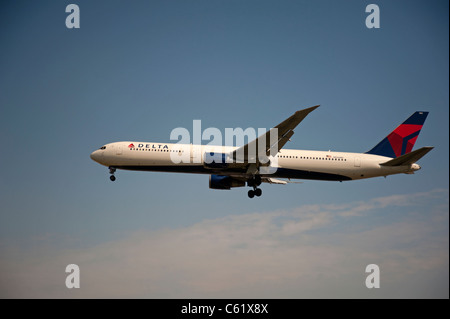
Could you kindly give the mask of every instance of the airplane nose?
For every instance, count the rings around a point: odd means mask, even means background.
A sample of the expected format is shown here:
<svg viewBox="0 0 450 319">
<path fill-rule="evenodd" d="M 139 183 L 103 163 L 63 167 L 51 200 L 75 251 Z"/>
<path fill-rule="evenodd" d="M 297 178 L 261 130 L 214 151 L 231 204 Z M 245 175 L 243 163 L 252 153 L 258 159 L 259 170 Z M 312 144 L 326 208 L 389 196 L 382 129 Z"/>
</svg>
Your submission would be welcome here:
<svg viewBox="0 0 450 319">
<path fill-rule="evenodd" d="M 95 161 L 98 162 L 100 158 L 100 154 L 101 155 L 99 150 L 97 150 L 95 151 L 90 154 L 90 158 Z"/>
</svg>

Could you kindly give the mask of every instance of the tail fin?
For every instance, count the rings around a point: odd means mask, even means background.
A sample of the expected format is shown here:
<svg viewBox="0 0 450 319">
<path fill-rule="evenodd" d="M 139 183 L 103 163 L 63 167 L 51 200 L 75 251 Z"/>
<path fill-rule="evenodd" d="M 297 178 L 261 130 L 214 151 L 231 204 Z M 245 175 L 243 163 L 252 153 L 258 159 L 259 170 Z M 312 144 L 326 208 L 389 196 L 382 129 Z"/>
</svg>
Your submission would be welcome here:
<svg viewBox="0 0 450 319">
<path fill-rule="evenodd" d="M 427 116 L 429 112 L 422 112 L 418 111 L 413 114 L 404 122 L 400 125 L 366 154 L 371 154 L 384 156 L 394 158 L 398 157 L 411 152 Z"/>
</svg>

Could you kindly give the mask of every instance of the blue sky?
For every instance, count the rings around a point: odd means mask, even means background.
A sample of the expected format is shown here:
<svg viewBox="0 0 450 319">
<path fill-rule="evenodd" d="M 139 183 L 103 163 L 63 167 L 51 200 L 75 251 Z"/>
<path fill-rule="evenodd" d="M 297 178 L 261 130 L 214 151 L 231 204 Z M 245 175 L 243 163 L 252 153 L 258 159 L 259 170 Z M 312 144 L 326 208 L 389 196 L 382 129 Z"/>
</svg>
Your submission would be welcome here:
<svg viewBox="0 0 450 319">
<path fill-rule="evenodd" d="M 81 29 L 67 29 L 65 7 L 72 2 L 36 1 L 13 1 L 0 5 L 0 140 L 4 148 L 0 161 L 0 297 L 262 297 L 273 298 L 346 297 L 417 297 L 448 298 L 449 78 L 448 1 L 377 1 L 381 12 L 381 29 L 365 28 L 367 2 L 359 1 L 76 1 L 81 11 Z M 222 191 L 208 189 L 208 176 L 181 174 L 118 172 L 116 183 L 109 182 L 107 169 L 93 162 L 88 154 L 105 143 L 124 140 L 169 142 L 170 131 L 177 127 L 192 128 L 192 120 L 201 119 L 203 128 L 273 127 L 299 109 L 318 104 L 322 105 L 301 123 L 287 148 L 366 152 L 417 109 L 430 112 L 415 147 L 436 146 L 420 163 L 423 169 L 415 174 L 343 183 L 308 181 L 287 186 L 263 185 L 263 197 L 249 201 L 244 188 Z M 364 287 L 366 264 L 379 263 L 383 286 L 375 292 Z M 65 265 L 80 264 L 82 287 L 76 291 L 65 289 Z"/>
</svg>

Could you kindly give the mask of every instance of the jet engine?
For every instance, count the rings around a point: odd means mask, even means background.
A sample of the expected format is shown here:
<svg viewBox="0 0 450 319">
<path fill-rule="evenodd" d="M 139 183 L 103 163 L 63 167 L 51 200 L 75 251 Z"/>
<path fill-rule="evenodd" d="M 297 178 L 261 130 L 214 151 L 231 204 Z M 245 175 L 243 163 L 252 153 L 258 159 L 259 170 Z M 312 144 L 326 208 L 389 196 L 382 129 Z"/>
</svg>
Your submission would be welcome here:
<svg viewBox="0 0 450 319">
<path fill-rule="evenodd" d="M 209 184 L 209 188 L 214 189 L 224 189 L 228 190 L 234 187 L 241 187 L 245 186 L 245 181 L 231 177 L 232 176 L 216 175 L 210 175 Z"/>
</svg>

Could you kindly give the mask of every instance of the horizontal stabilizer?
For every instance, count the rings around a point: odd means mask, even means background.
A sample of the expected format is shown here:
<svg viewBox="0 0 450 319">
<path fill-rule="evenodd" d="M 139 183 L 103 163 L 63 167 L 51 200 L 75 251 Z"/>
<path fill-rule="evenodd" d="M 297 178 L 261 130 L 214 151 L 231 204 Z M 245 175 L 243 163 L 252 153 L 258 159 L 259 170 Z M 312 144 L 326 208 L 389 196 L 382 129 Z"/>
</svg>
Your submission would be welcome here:
<svg viewBox="0 0 450 319">
<path fill-rule="evenodd" d="M 434 148 L 435 147 L 423 147 L 421 148 L 393 159 L 379 165 L 388 166 L 395 166 L 410 165 L 416 162 Z"/>
</svg>

